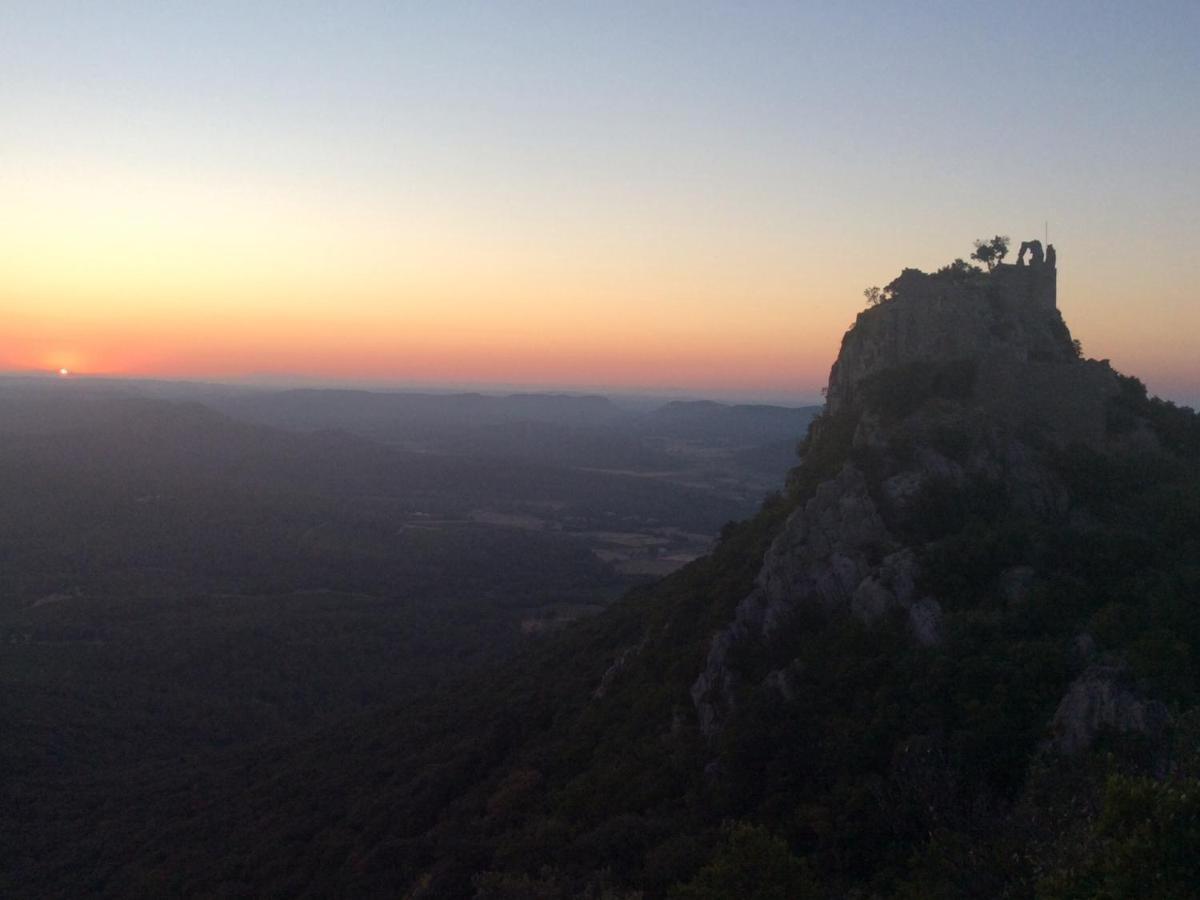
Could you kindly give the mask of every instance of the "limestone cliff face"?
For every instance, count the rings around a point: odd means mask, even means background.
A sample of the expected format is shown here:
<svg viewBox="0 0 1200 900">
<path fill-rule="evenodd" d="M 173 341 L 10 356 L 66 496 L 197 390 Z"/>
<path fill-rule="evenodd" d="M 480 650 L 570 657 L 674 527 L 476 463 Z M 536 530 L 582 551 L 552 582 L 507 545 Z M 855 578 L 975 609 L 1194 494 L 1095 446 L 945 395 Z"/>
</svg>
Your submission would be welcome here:
<svg viewBox="0 0 1200 900">
<path fill-rule="evenodd" d="M 932 499 L 953 495 L 960 502 L 1000 502 L 1042 518 L 1070 514 L 1069 492 L 1046 458 L 1053 448 L 1082 443 L 1102 450 L 1110 440 L 1105 422 L 1110 399 L 1120 387 L 1108 363 L 1082 360 L 1053 302 L 1053 269 L 1005 268 L 953 278 L 908 270 L 890 286 L 894 298 L 861 313 L 845 338 L 830 376 L 826 408 L 810 434 L 806 466 L 819 457 L 829 474 L 793 512 L 767 551 L 753 590 L 737 606 L 733 621 L 713 637 L 705 667 L 693 685 L 692 697 L 703 732 L 717 733 L 741 690 L 771 690 L 788 697 L 788 666 L 770 673 L 761 685 L 749 685 L 732 661 L 739 646 L 761 644 L 799 612 L 854 616 L 868 625 L 887 619 L 904 621 L 913 641 L 929 646 L 941 641 L 942 607 L 922 586 L 922 563 Z M 1011 572 L 995 586 L 999 597 L 1024 591 L 1037 573 Z"/>
<path fill-rule="evenodd" d="M 910 364 L 969 359 L 985 364 L 1065 363 L 1076 356 L 1067 329 L 1053 302 L 1054 269 L 1046 266 L 1034 267 L 1003 266 L 994 272 L 969 276 L 929 275 L 909 269 L 887 287 L 893 299 L 860 313 L 843 340 L 841 351 L 832 369 L 827 390 L 828 410 L 835 414 L 854 400 L 856 387 L 871 375 Z M 1048 290 L 1049 301 L 1039 294 Z"/>
</svg>

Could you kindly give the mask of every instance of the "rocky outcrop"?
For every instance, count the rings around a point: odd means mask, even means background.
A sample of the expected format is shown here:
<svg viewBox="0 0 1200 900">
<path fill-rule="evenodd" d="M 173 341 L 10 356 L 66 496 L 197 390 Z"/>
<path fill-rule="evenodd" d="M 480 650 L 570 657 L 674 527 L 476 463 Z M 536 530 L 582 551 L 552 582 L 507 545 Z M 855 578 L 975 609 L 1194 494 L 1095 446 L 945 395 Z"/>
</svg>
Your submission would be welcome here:
<svg viewBox="0 0 1200 900">
<path fill-rule="evenodd" d="M 939 644 L 942 639 L 942 621 L 943 617 L 941 605 L 931 597 L 924 597 L 911 606 L 908 610 L 908 619 L 912 635 L 919 643 L 925 646 L 933 646 Z"/>
<path fill-rule="evenodd" d="M 881 517 L 862 473 L 852 464 L 845 465 L 836 477 L 822 483 L 808 503 L 791 515 L 768 550 L 754 588 L 737 606 L 733 622 L 713 637 L 705 668 L 693 685 L 691 694 L 703 732 L 713 735 L 733 703 L 738 677 L 729 664 L 730 653 L 740 641 L 766 639 L 804 607 L 827 613 L 848 613 L 871 625 L 896 610 L 905 612 L 913 637 L 925 646 L 938 642 L 941 631 L 941 607 L 932 597 L 917 598 L 916 583 L 919 572 L 914 551 L 899 546 Z M 782 675 L 767 680 L 786 697 L 789 693 L 786 678 Z"/>
<path fill-rule="evenodd" d="M 623 673 L 631 661 L 643 651 L 648 643 L 650 636 L 648 632 L 638 644 L 626 647 L 618 653 L 611 665 L 604 672 L 599 683 L 592 693 L 592 700 L 602 700 L 608 693 L 616 679 Z"/>
<path fill-rule="evenodd" d="M 705 669 L 692 686 L 691 694 L 704 734 L 713 734 L 733 702 L 733 690 L 738 678 L 728 664 L 731 649 L 741 640 L 766 638 L 802 606 L 809 605 L 825 611 L 850 607 L 853 596 L 867 578 L 877 571 L 881 552 L 893 543 L 870 495 L 863 475 L 852 465 L 846 465 L 837 476 L 819 486 L 814 496 L 790 517 L 767 552 L 753 591 L 737 605 L 733 622 L 713 637 Z"/>
<path fill-rule="evenodd" d="M 752 629 L 766 635 L 776 628 L 797 604 L 815 604 L 826 610 L 847 606 L 858 588 L 874 569 L 883 552 L 895 543 L 889 534 L 868 491 L 865 478 L 854 465 L 846 465 L 836 477 L 820 485 L 815 495 L 806 505 L 791 516 L 765 556 L 756 589 L 738 608 L 739 617 Z"/>
<path fill-rule="evenodd" d="M 1108 441 L 1107 410 L 1120 385 L 1108 363 L 1082 360 L 1054 303 L 1054 267 L 1004 267 L 989 274 L 952 269 L 932 276 L 909 269 L 888 288 L 889 299 L 862 313 L 845 337 L 830 375 L 826 408 L 810 437 L 810 452 L 842 458 L 842 465 L 789 517 L 767 551 L 751 592 L 737 605 L 732 622 L 713 636 L 704 668 L 690 691 L 702 731 L 714 735 L 735 701 L 740 676 L 730 661 L 744 642 L 765 642 L 800 611 L 853 616 L 868 625 L 904 621 L 915 643 L 929 647 L 943 640 L 943 612 L 939 600 L 921 589 L 922 542 L 939 503 L 972 503 L 971 497 L 990 496 L 1007 507 L 1037 517 L 1061 517 L 1069 511 L 1070 499 L 1062 480 L 1047 462 L 1046 447 L 1085 443 L 1103 449 Z M 1013 567 L 995 584 L 996 597 L 1012 607 L 1027 602 L 1036 574 L 1027 567 Z M 787 668 L 771 673 L 762 685 L 786 700 L 793 691 Z M 1133 714 L 1121 695 L 1113 695 L 1117 719 Z"/>
<path fill-rule="evenodd" d="M 1137 691 L 1124 667 L 1112 663 L 1091 665 L 1071 684 L 1056 711 L 1050 726 L 1050 736 L 1047 748 L 1062 755 L 1074 755 L 1090 748 L 1100 734 L 1106 731 L 1143 734 L 1153 738 L 1160 735 L 1168 720 L 1167 709 L 1161 702 L 1147 699 Z"/>
<path fill-rule="evenodd" d="M 1007 269 L 1002 274 L 980 275 L 965 280 L 923 273 L 909 269 L 888 287 L 895 298 L 861 313 L 845 336 L 839 356 L 831 371 L 827 394 L 827 409 L 835 415 L 854 400 L 857 387 L 874 374 L 914 363 L 970 360 L 1017 364 L 1069 362 L 1075 355 L 1067 329 L 1054 306 L 1031 301 L 1030 287 L 1019 275 L 1011 276 Z"/>
<path fill-rule="evenodd" d="M 763 682 L 765 688 L 776 691 L 785 702 L 790 702 L 796 698 L 795 679 L 803 673 L 803 665 L 799 659 L 792 661 L 788 666 L 769 672 Z"/>
<path fill-rule="evenodd" d="M 895 297 L 861 313 L 845 336 L 828 382 L 826 412 L 832 416 L 864 407 L 864 390 L 886 375 L 922 366 L 945 366 L 949 378 L 971 394 L 973 410 L 1013 433 L 1035 427 L 1060 444 L 1105 442 L 1106 404 L 1118 391 L 1117 378 L 1107 361 L 1083 360 L 1054 302 L 1041 302 L 1034 283 L 1052 270 L 1004 266 L 994 272 L 957 279 L 908 270 L 889 287 Z"/>
</svg>

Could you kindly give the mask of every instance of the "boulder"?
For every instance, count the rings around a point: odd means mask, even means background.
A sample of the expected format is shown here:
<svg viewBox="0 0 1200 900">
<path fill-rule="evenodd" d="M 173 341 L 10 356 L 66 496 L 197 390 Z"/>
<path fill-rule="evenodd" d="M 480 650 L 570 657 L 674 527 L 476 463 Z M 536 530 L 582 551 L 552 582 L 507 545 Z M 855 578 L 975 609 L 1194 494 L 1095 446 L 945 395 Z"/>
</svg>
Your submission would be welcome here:
<svg viewBox="0 0 1200 900">
<path fill-rule="evenodd" d="M 1122 733 L 1140 733 L 1153 738 L 1160 735 L 1168 720 L 1167 709 L 1162 703 L 1144 698 L 1133 686 L 1124 667 L 1112 664 L 1097 664 L 1089 667 L 1069 687 L 1054 715 L 1050 727 L 1049 749 L 1063 755 L 1075 755 L 1091 747 L 1099 735 L 1106 730 Z"/>
</svg>

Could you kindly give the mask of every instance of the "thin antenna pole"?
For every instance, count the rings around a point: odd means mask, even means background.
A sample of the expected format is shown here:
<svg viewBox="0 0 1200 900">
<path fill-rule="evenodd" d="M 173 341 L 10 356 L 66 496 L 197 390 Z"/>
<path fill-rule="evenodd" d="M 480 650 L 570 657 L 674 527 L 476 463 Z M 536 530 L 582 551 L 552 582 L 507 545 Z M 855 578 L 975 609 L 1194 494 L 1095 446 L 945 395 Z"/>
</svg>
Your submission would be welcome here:
<svg viewBox="0 0 1200 900">
<path fill-rule="evenodd" d="M 1049 244 L 1048 235 L 1048 220 L 1044 220 L 1044 230 L 1045 242 L 1047 246 Z"/>
</svg>

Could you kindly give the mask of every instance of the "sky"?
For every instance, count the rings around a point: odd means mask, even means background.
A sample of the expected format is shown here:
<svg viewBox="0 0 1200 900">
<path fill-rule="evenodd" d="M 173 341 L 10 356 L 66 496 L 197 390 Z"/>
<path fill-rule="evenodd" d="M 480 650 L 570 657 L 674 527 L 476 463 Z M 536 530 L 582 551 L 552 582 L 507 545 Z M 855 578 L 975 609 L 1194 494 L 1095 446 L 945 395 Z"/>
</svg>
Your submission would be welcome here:
<svg viewBox="0 0 1200 900">
<path fill-rule="evenodd" d="M 1142 378 L 1156 394 L 1200 404 L 1200 168 L 1200 2 L 897 3 L 505 2 L 68 3 L 0 1 L 0 369 L 208 379 L 303 378 L 341 383 L 476 384 L 675 390 L 815 399 L 869 285 L 888 283 L 906 265 L 930 270 L 968 252 L 978 236 L 1049 237 L 1058 250 L 1059 306 L 1086 353 Z"/>
</svg>

